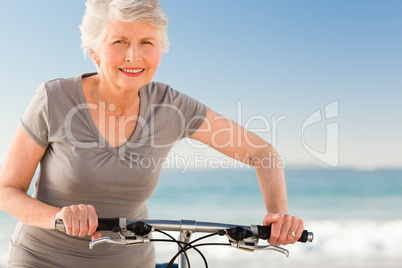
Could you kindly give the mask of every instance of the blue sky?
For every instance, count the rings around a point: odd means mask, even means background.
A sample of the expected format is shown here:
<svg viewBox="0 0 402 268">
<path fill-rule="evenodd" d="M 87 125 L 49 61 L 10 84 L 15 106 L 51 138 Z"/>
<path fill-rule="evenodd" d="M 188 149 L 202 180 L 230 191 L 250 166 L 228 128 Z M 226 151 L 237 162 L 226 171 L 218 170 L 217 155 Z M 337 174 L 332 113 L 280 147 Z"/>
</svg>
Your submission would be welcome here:
<svg viewBox="0 0 402 268">
<path fill-rule="evenodd" d="M 164 55 L 154 80 L 163 82 L 201 101 L 211 108 L 258 132 L 263 137 L 274 144 L 284 158 L 288 167 L 313 166 L 330 167 L 322 156 L 312 155 L 312 151 L 338 159 L 337 167 L 371 169 L 375 168 L 402 167 L 402 104 L 402 0 L 339 0 L 335 1 L 287 0 L 264 1 L 212 0 L 195 1 L 161 0 L 161 4 L 169 18 L 170 52 Z M 17 1 L 3 1 L 0 13 L 0 104 L 0 126 L 0 163 L 4 161 L 5 155 L 20 117 L 38 85 L 44 81 L 58 77 L 69 77 L 96 70 L 91 61 L 83 57 L 78 26 L 84 12 L 84 1 L 62 1 L 46 0 L 36 1 L 21 0 Z M 192 154 L 192 149 L 181 143 L 174 150 L 179 153 Z M 323 119 L 313 124 L 305 124 L 318 110 Z M 325 107 L 331 104 L 333 117 L 325 120 Z M 206 154 L 213 156 L 218 155 L 207 150 Z M 337 147 L 335 151 L 327 152 L 331 147 Z M 330 126 L 338 128 L 336 134 Z"/>
</svg>

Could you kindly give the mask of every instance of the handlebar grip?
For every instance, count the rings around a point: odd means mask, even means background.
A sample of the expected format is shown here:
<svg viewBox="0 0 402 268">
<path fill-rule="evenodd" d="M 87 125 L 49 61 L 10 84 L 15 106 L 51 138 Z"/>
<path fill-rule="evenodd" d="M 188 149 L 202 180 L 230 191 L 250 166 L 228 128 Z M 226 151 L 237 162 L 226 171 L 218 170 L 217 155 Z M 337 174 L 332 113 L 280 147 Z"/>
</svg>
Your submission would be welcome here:
<svg viewBox="0 0 402 268">
<path fill-rule="evenodd" d="M 119 232 L 120 230 L 119 222 L 119 218 L 101 218 L 99 219 L 98 220 L 98 224 L 97 231 L 110 231 Z M 55 229 L 62 231 L 65 231 L 65 227 L 63 221 L 61 220 L 56 220 L 55 223 Z"/>
<path fill-rule="evenodd" d="M 99 218 L 98 220 L 98 224 L 97 231 L 112 231 L 116 232 L 120 231 L 120 229 L 119 218 Z"/>
<path fill-rule="evenodd" d="M 258 238 L 262 239 L 267 240 L 270 238 L 271 232 L 271 226 L 262 226 L 258 225 L 257 227 L 258 229 Z M 298 240 L 298 242 L 306 243 L 307 242 L 312 242 L 314 237 L 312 232 L 308 232 L 307 230 L 304 230 L 301 236 Z"/>
</svg>

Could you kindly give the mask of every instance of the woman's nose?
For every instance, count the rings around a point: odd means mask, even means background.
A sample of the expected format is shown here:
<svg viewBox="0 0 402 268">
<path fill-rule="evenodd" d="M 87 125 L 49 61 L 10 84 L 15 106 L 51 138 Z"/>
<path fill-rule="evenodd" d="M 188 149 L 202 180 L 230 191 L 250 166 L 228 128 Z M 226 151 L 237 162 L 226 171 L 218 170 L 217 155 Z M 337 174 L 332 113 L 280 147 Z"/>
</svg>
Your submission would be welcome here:
<svg viewBox="0 0 402 268">
<path fill-rule="evenodd" d="M 141 60 L 141 57 L 139 49 L 135 47 L 132 47 L 128 52 L 125 60 L 131 62 L 131 63 L 138 62 Z"/>
</svg>

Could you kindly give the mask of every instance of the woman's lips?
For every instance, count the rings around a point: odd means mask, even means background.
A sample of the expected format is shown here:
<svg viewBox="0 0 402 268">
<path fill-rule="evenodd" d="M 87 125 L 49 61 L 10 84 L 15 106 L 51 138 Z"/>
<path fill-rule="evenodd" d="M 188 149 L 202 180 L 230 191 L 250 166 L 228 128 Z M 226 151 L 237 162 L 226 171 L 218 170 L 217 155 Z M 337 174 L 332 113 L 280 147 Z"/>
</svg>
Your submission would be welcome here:
<svg viewBox="0 0 402 268">
<path fill-rule="evenodd" d="M 120 68 L 119 70 L 124 74 L 127 76 L 132 77 L 136 77 L 141 75 L 145 70 L 144 68 Z"/>
</svg>

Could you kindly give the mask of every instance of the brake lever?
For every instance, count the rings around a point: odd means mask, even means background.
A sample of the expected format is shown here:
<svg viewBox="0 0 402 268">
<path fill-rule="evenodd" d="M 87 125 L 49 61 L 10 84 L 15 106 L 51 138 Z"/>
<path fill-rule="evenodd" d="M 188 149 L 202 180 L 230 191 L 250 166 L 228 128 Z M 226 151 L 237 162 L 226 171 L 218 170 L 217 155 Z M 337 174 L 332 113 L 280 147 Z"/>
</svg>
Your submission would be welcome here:
<svg viewBox="0 0 402 268">
<path fill-rule="evenodd" d="M 287 257 L 289 257 L 289 251 L 283 248 L 276 246 L 272 245 L 260 246 L 258 244 L 258 240 L 252 242 L 242 241 L 235 242 L 231 241 L 230 242 L 231 247 L 232 247 L 243 250 L 252 252 L 254 251 L 271 250 L 276 251 L 283 254 Z"/>
<path fill-rule="evenodd" d="M 289 251 L 283 248 L 276 246 L 272 245 L 260 246 L 258 244 L 259 240 L 258 235 L 258 230 L 257 226 L 251 226 L 251 230 L 247 230 L 239 226 L 237 227 L 225 230 L 224 234 L 229 238 L 230 244 L 232 247 L 243 250 L 248 251 L 274 250 L 283 254 L 287 257 L 289 256 Z"/>
<path fill-rule="evenodd" d="M 118 244 L 127 246 L 131 246 L 141 244 L 148 243 L 152 241 L 148 238 L 148 234 L 154 230 L 152 226 L 148 225 L 141 221 L 135 223 L 130 226 L 133 231 L 127 230 L 127 218 L 119 218 L 119 226 L 120 232 L 118 232 L 119 239 L 113 239 L 108 237 L 104 237 L 90 242 L 88 247 L 92 250 L 94 246 L 101 244 L 107 243 L 112 244 Z"/>
<path fill-rule="evenodd" d="M 128 238 L 123 237 L 119 233 L 120 238 L 118 239 L 114 239 L 107 237 L 100 238 L 90 242 L 89 244 L 89 248 L 92 249 L 96 246 L 100 244 L 106 244 L 104 243 L 112 244 L 116 244 L 128 246 L 132 246 L 151 242 L 151 241 L 148 237 L 135 236 Z"/>
<path fill-rule="evenodd" d="M 126 241 L 122 239 L 112 239 L 108 237 L 104 237 L 97 239 L 90 242 L 89 244 L 89 248 L 92 249 L 96 246 L 100 244 L 106 244 L 104 243 L 115 244 L 126 245 Z"/>
<path fill-rule="evenodd" d="M 267 245 L 265 246 L 256 246 L 255 250 L 258 251 L 267 250 L 271 250 L 276 251 L 283 254 L 287 257 L 289 257 L 289 251 L 283 248 L 273 245 Z"/>
</svg>

